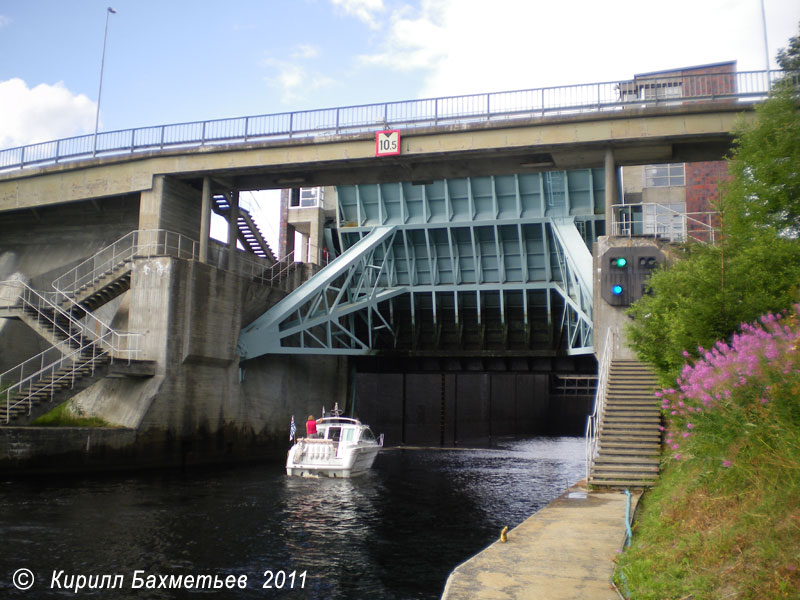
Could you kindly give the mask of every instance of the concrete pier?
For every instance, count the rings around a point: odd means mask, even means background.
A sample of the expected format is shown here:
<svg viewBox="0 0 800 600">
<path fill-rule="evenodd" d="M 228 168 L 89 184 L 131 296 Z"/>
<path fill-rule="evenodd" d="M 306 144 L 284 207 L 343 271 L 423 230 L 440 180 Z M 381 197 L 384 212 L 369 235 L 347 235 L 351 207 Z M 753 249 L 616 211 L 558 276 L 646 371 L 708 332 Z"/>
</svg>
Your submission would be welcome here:
<svg viewBox="0 0 800 600">
<path fill-rule="evenodd" d="M 587 492 L 585 481 L 569 489 L 560 497 L 509 532 L 505 543 L 499 540 L 455 569 L 448 579 L 442 598 L 446 600 L 576 600 L 618 600 L 619 596 L 610 584 L 615 559 L 625 540 L 626 495 L 622 492 Z M 631 515 L 639 500 L 640 492 L 632 492 Z"/>
</svg>

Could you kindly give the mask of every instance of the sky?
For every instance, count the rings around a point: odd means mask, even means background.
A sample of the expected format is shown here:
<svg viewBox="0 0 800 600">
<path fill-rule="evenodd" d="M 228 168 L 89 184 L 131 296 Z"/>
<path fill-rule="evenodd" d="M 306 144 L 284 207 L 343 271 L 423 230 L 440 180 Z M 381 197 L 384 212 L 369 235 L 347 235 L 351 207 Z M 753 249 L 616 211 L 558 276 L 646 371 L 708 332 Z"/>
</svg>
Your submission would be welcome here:
<svg viewBox="0 0 800 600">
<path fill-rule="evenodd" d="M 341 0 L 31 0 L 0 0 L 0 149 L 94 132 L 105 24 L 108 19 L 99 129 L 105 131 L 172 123 L 441 96 L 622 80 L 643 72 L 735 60 L 739 71 L 765 69 L 765 55 L 760 0 L 671 0 L 668 4 L 642 0 Z M 800 8 L 799 0 L 764 0 L 770 68 L 776 68 L 775 55 L 799 30 Z"/>
</svg>

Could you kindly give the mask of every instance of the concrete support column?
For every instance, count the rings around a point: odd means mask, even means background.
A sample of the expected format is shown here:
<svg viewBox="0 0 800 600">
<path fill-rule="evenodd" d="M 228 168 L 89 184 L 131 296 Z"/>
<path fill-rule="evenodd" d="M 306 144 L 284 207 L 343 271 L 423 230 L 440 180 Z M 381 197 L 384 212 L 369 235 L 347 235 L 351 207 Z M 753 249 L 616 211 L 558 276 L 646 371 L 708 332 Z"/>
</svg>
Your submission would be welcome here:
<svg viewBox="0 0 800 600">
<path fill-rule="evenodd" d="M 201 218 L 201 225 L 199 245 L 199 261 L 202 263 L 208 263 L 208 253 L 210 233 L 211 207 L 211 190 L 210 177 L 207 176 L 203 178 Z"/>
<path fill-rule="evenodd" d="M 229 216 L 228 239 L 228 257 L 227 266 L 228 270 L 233 271 L 236 265 L 236 248 L 238 229 L 239 203 L 239 191 L 234 191 L 229 194 L 230 213 Z"/>
<path fill-rule="evenodd" d="M 284 255 L 280 257 L 282 259 L 292 254 L 291 260 L 296 262 L 298 257 L 294 256 L 295 248 L 295 233 L 296 231 L 294 226 L 287 223 L 285 226 L 285 232 Z"/>
<path fill-rule="evenodd" d="M 605 205 L 606 227 L 606 235 L 612 235 L 612 220 L 613 214 L 612 206 L 617 203 L 618 197 L 618 184 L 617 169 L 615 164 L 613 150 L 609 147 L 605 153 L 604 165 L 605 167 Z"/>
</svg>

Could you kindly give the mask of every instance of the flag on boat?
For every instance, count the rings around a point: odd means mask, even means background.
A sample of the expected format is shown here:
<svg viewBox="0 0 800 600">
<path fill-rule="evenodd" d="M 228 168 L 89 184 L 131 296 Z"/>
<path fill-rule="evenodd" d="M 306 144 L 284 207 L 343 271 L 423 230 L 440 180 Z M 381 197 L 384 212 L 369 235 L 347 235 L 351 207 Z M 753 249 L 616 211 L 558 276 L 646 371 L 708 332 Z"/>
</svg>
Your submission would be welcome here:
<svg viewBox="0 0 800 600">
<path fill-rule="evenodd" d="M 290 442 L 291 441 L 295 439 L 296 433 L 296 426 L 293 414 L 291 418 L 289 437 Z"/>
</svg>

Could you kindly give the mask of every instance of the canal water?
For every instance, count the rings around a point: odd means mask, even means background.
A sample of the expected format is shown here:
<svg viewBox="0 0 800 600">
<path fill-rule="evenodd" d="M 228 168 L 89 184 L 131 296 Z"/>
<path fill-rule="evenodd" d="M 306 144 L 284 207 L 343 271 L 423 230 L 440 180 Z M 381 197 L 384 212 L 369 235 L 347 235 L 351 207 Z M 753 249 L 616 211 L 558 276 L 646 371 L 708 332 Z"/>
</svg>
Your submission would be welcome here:
<svg viewBox="0 0 800 600">
<path fill-rule="evenodd" d="M 0 482 L 0 596 L 16 598 L 213 598 L 439 599 L 450 570 L 498 538 L 501 528 L 518 524 L 584 476 L 584 439 L 563 437 L 503 441 L 491 449 L 386 449 L 379 455 L 371 472 L 360 479 L 344 480 L 287 478 L 280 464 L 187 472 Z M 170 576 L 218 575 L 221 583 L 227 576 L 246 577 L 246 588 L 201 591 L 157 587 Z M 75 593 L 81 575 L 94 582 L 120 582 L 118 589 L 82 589 Z M 35 579 L 31 588 L 22 592 L 11 583 L 27 586 L 30 573 Z M 123 575 L 115 580 L 88 577 Z"/>
</svg>

